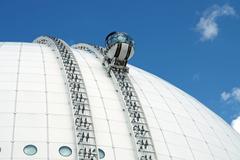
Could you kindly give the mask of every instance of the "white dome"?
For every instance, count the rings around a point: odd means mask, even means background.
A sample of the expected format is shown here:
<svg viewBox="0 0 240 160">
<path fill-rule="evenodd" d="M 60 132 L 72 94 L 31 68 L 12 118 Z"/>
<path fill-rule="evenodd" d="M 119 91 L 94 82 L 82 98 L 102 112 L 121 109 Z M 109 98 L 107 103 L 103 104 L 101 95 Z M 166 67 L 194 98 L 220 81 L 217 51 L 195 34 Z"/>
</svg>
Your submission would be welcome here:
<svg viewBox="0 0 240 160">
<path fill-rule="evenodd" d="M 0 160 L 31 160 L 35 159 L 42 160 L 75 160 L 77 156 L 76 151 L 76 138 L 74 132 L 74 124 L 72 112 L 70 105 L 68 91 L 65 86 L 65 79 L 55 54 L 52 49 L 42 44 L 26 43 L 0 43 L 0 54 Z M 142 105 L 145 116 L 148 123 L 158 160 L 240 160 L 240 135 L 236 132 L 218 116 L 192 97 L 165 81 L 151 74 L 133 66 L 129 66 L 129 75 Z M 106 157 L 102 160 L 136 160 L 134 147 L 129 133 L 128 124 L 118 95 L 111 79 L 103 68 L 100 60 L 96 56 L 85 49 L 80 50 L 72 49 L 81 71 L 85 84 L 90 104 L 97 147 L 104 151 Z M 68 157 L 63 155 L 69 153 L 69 147 L 73 153 Z M 61 155 L 59 152 L 61 148 L 67 146 Z"/>
</svg>

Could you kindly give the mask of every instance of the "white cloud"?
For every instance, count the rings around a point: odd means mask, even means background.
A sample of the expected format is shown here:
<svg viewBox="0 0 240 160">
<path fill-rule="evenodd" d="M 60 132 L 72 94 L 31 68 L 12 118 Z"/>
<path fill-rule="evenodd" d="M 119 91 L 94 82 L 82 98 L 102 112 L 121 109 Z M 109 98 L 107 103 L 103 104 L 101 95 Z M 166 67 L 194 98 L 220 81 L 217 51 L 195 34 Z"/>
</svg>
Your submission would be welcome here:
<svg viewBox="0 0 240 160">
<path fill-rule="evenodd" d="M 236 101 L 240 102 L 240 88 L 233 88 L 232 95 L 232 96 Z"/>
<path fill-rule="evenodd" d="M 240 103 L 240 87 L 236 87 L 234 88 L 229 92 L 224 91 L 224 92 L 221 93 L 221 98 L 222 100 L 227 102 L 232 101 Z"/>
<path fill-rule="evenodd" d="M 231 94 L 224 91 L 221 95 L 221 98 L 225 101 L 227 101 L 231 96 Z"/>
<path fill-rule="evenodd" d="M 226 4 L 222 6 L 215 5 L 209 8 L 205 11 L 204 11 L 203 15 L 196 26 L 196 31 L 200 32 L 201 36 L 201 40 L 204 41 L 209 40 L 213 40 L 218 35 L 219 29 L 218 25 L 216 22 L 217 18 L 221 17 L 222 16 L 231 16 L 236 15 L 234 8 Z"/>
<path fill-rule="evenodd" d="M 231 122 L 231 126 L 239 133 L 240 133 L 240 116 L 238 117 Z"/>
</svg>

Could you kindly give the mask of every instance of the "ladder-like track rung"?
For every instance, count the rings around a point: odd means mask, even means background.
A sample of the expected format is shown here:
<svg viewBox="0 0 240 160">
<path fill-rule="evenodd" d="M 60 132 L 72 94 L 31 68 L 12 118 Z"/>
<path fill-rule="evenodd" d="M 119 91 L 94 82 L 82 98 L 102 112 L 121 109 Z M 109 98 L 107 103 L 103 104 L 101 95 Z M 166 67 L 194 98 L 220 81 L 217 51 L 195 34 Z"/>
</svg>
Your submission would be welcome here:
<svg viewBox="0 0 240 160">
<path fill-rule="evenodd" d="M 74 121 L 76 138 L 80 141 L 77 142 L 77 149 L 81 148 L 79 152 L 83 151 L 82 155 L 78 154 L 78 160 L 98 160 L 98 154 L 95 152 L 97 151 L 96 140 L 92 121 L 92 117 L 90 108 L 86 89 L 82 75 L 79 67 L 74 55 L 69 47 L 62 40 L 52 37 L 43 37 L 36 41 L 39 43 L 48 44 L 53 50 L 58 52 L 57 58 L 62 67 L 61 69 L 66 77 L 65 83 L 69 90 L 69 95 L 71 102 Z"/>
<path fill-rule="evenodd" d="M 109 72 L 115 82 L 116 86 L 116 90 L 119 91 L 119 94 L 122 98 L 124 106 L 125 104 L 124 109 L 123 109 L 128 117 L 130 127 L 132 131 L 133 136 L 136 147 L 137 154 L 139 159 L 144 160 L 148 160 L 146 154 L 153 154 L 150 156 L 152 160 L 156 160 L 156 155 L 152 140 L 146 118 L 144 114 L 143 109 L 139 100 L 136 92 L 133 85 L 130 80 L 126 72 L 123 69 L 122 71 L 113 67 L 111 67 Z M 143 154 L 144 156 L 145 159 L 141 159 Z"/>
</svg>

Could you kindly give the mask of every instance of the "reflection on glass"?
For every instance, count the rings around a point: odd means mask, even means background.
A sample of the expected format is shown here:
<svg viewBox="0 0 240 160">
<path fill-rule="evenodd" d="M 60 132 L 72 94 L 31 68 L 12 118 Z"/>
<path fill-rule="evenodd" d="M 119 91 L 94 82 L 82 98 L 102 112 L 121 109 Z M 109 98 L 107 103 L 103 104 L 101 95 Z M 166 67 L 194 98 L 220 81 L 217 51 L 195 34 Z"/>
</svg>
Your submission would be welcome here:
<svg viewBox="0 0 240 160">
<path fill-rule="evenodd" d="M 33 145 L 28 145 L 24 147 L 23 151 L 26 155 L 31 156 L 36 154 L 37 152 L 37 147 Z"/>
<path fill-rule="evenodd" d="M 106 39 L 106 44 L 107 46 L 111 46 L 117 43 L 126 43 L 132 45 L 134 48 L 134 42 L 132 38 L 128 35 L 126 33 L 118 32 L 113 32 L 109 34 Z"/>
<path fill-rule="evenodd" d="M 63 146 L 59 148 L 59 151 L 60 155 L 65 156 L 63 157 L 67 157 L 71 155 L 72 153 L 72 151 L 70 147 L 66 146 Z"/>
<path fill-rule="evenodd" d="M 102 149 L 98 149 L 99 154 L 99 158 L 102 159 L 105 157 L 105 153 Z"/>
</svg>

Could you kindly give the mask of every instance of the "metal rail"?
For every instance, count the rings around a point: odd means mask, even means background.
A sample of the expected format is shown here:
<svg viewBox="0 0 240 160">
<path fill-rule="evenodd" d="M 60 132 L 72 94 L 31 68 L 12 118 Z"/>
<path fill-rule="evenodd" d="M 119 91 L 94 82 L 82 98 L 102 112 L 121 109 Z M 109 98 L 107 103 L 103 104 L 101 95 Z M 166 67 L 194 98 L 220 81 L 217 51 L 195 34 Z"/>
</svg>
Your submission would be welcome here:
<svg viewBox="0 0 240 160">
<path fill-rule="evenodd" d="M 104 61 L 105 53 L 105 49 L 100 47 L 94 46 L 89 47 L 89 46 L 78 44 L 71 46 L 76 49 L 82 49 L 86 48 L 94 53 L 101 60 L 103 60 L 102 64 L 112 79 L 116 90 L 118 93 L 122 103 L 123 110 L 125 114 L 128 121 L 130 132 L 136 151 L 136 155 L 138 160 L 157 160 L 157 156 L 155 150 L 152 138 L 146 118 L 141 104 L 137 94 L 131 81 L 128 75 L 128 67 L 120 67 L 109 64 L 107 61 Z"/>
<path fill-rule="evenodd" d="M 133 85 L 132 84 L 125 69 L 121 69 L 112 67 L 109 72 L 110 76 L 111 76 L 115 86 L 122 99 L 124 106 L 124 110 L 128 117 L 129 122 L 132 134 L 130 135 L 133 137 L 136 147 L 137 155 L 139 160 L 156 160 L 156 155 L 152 139 L 147 121 L 145 115 L 138 97 Z"/>
<path fill-rule="evenodd" d="M 78 160 L 99 160 L 98 152 L 96 142 L 92 117 L 91 111 L 90 107 L 87 93 L 83 78 L 79 67 L 74 55 L 70 48 L 63 40 L 56 38 L 48 36 L 42 36 L 33 41 L 36 43 L 44 44 L 52 48 L 52 50 L 56 52 L 56 57 L 61 66 L 65 79 L 65 83 L 67 87 L 69 93 L 70 103 L 72 107 L 73 118 L 75 131 L 75 135 L 77 150 L 77 154 Z"/>
</svg>

